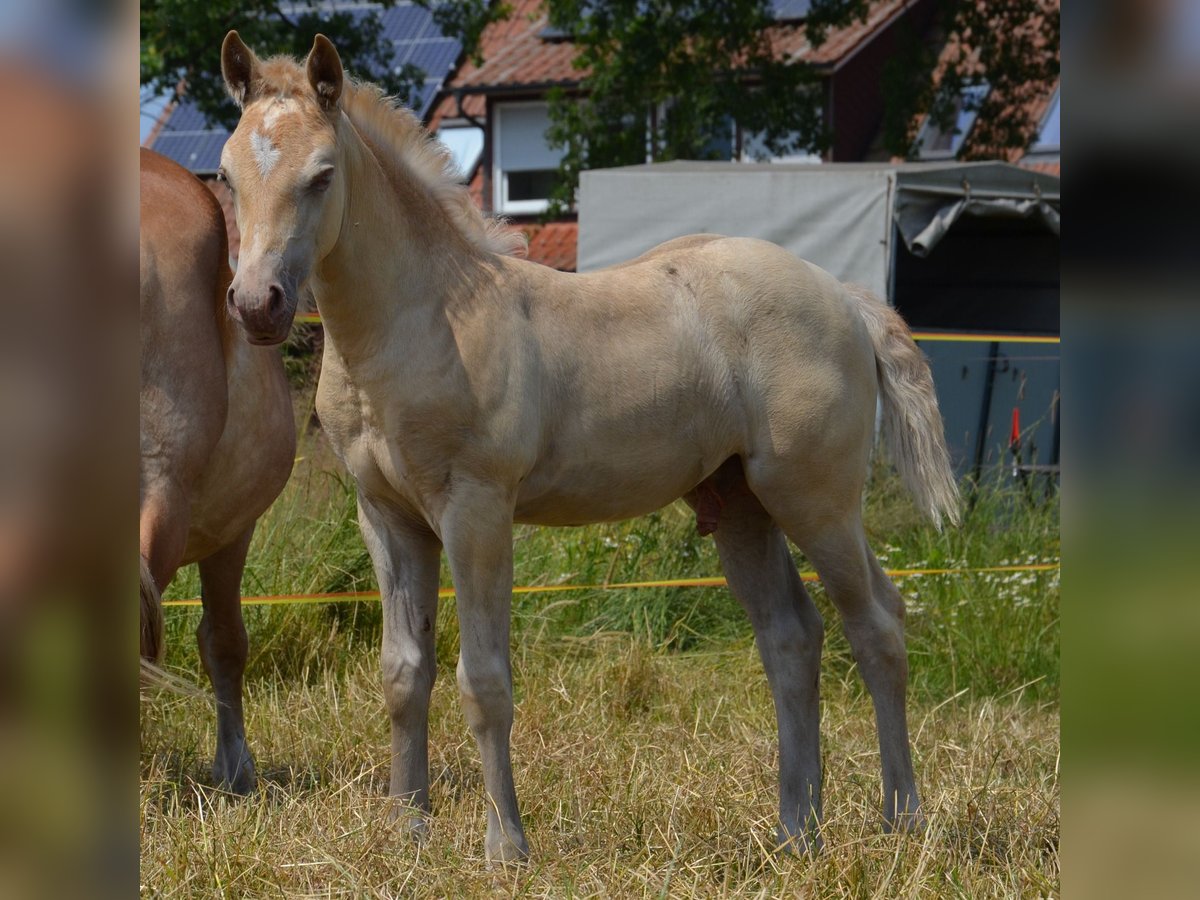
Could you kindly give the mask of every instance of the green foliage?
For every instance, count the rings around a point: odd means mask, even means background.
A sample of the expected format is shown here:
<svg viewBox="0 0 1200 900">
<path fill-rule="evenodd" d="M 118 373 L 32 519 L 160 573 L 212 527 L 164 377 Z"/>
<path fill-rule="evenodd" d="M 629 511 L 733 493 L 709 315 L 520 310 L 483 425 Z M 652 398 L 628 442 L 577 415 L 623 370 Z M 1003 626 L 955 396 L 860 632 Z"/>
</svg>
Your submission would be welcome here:
<svg viewBox="0 0 1200 900">
<path fill-rule="evenodd" d="M 1057 571 L 1038 573 L 1015 572 L 899 578 L 898 584 L 908 604 L 907 632 L 913 695 L 941 699 L 965 688 L 977 696 L 996 695 L 1029 684 L 1030 697 L 1054 698 L 1058 690 L 1059 579 Z M 371 591 L 376 583 L 357 527 L 354 487 L 317 435 L 305 436 L 291 483 L 257 528 L 243 584 L 245 595 Z M 895 477 L 881 469 L 871 479 L 864 505 L 869 539 L 885 568 L 966 568 L 1008 563 L 1055 562 L 1059 556 L 1057 497 L 1033 503 L 1023 491 L 994 483 L 979 490 L 962 526 L 939 533 L 922 520 Z M 513 601 L 513 645 L 532 640 L 592 641 L 603 635 L 631 635 L 657 652 L 694 652 L 753 641 L 747 616 L 725 588 L 594 589 L 567 592 L 515 594 Z M 651 515 L 626 522 L 574 528 L 517 527 L 514 536 L 514 582 L 519 585 L 601 585 L 722 575 L 713 540 L 698 536 L 692 511 L 680 502 Z M 245 613 L 251 643 L 250 680 L 286 678 L 312 683 L 328 672 L 342 672 L 363 648 L 378 648 L 382 624 L 380 604 L 374 600 L 293 606 L 246 606 Z M 836 611 L 817 583 L 808 587 L 827 625 L 824 677 L 862 687 Z M 197 609 L 167 609 L 168 663 L 203 678 L 192 634 L 200 616 Z M 437 624 L 439 664 L 450 673 L 457 654 L 457 618 L 453 600 L 442 601 Z M 170 597 L 198 597 L 199 584 L 193 567 L 181 572 L 167 592 Z M 812 570 L 799 551 L 793 551 L 800 571 Z M 452 584 L 445 564 L 440 583 Z"/>
<path fill-rule="evenodd" d="M 583 76 L 579 92 L 552 91 L 548 142 L 565 151 L 552 201 L 552 213 L 571 205 L 581 170 L 648 161 L 719 158 L 721 143 L 731 139 L 735 123 L 745 133 L 758 133 L 770 155 L 825 147 L 829 141 L 823 123 L 818 75 L 810 68 L 782 60 L 772 47 L 770 3 L 764 0 L 546 0 L 551 25 L 570 35 L 577 52 L 573 63 Z M 866 13 L 866 0 L 816 0 L 812 18 L 813 39 L 820 42 L 826 28 Z"/>
<path fill-rule="evenodd" d="M 824 150 L 830 143 L 823 116 L 821 78 L 813 68 L 780 58 L 772 45 L 773 24 L 768 0 L 547 0 L 550 22 L 573 40 L 581 81 L 578 90 L 551 90 L 549 143 L 564 152 L 549 214 L 557 215 L 573 204 L 581 170 L 654 161 L 716 158 L 736 126 L 744 134 L 758 134 L 767 155 Z M 937 53 L 916 30 L 902 25 L 895 53 L 886 63 L 883 82 L 885 147 L 897 156 L 914 154 L 915 122 L 926 111 L 947 131 L 953 124 L 963 86 L 985 82 L 993 86 L 960 156 L 967 158 L 1003 157 L 1009 148 L 1029 146 L 1038 124 L 1032 102 L 1048 93 L 1059 73 L 1059 12 L 1056 0 L 1020 0 L 1004 4 L 981 4 L 971 0 L 942 0 L 940 34 L 963 48 L 935 77 Z M 868 0 L 814 0 L 803 26 L 811 45 L 820 46 L 831 31 L 866 19 Z"/>
<path fill-rule="evenodd" d="M 330 12 L 319 0 L 302 0 L 285 8 L 273 0 L 212 0 L 203 4 L 189 0 L 146 0 L 140 7 L 141 37 L 140 82 L 157 94 L 174 91 L 183 80 L 189 97 L 211 122 L 233 127 L 239 114 L 225 93 L 220 71 L 220 45 L 227 31 L 237 29 L 245 42 L 261 56 L 285 54 L 301 58 L 309 52 L 315 33 L 323 33 L 333 41 L 347 71 L 361 78 L 371 78 L 407 104 L 424 83 L 424 73 L 414 65 L 395 63 L 393 43 L 384 36 L 378 11 L 359 11 L 357 17 L 346 10 Z M 446 34 L 460 37 L 468 53 L 474 51 L 485 24 L 508 12 L 506 5 L 480 0 L 440 3 L 435 0 L 414 0 L 428 9 Z M 392 7 L 396 0 L 377 0 L 382 7 Z"/>
</svg>

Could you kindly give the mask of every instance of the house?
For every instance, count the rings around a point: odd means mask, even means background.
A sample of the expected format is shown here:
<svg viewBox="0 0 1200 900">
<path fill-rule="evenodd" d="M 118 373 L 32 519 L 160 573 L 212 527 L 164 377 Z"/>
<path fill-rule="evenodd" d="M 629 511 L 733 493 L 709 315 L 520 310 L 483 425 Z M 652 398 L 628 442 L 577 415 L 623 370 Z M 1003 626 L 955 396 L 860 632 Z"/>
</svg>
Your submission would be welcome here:
<svg viewBox="0 0 1200 900">
<path fill-rule="evenodd" d="M 508 216 L 530 234 L 529 258 L 569 272 L 576 269 L 577 217 L 569 214 L 549 223 L 541 222 L 561 155 L 547 146 L 543 135 L 549 123 L 546 95 L 551 88 L 580 89 L 581 73 L 571 65 L 575 50 L 568 36 L 550 28 L 541 0 L 510 0 L 511 16 L 486 28 L 481 43 L 482 64 L 467 61 L 446 81 L 444 96 L 432 117 L 441 135 L 472 132 L 478 134 L 479 158 L 470 183 L 474 196 L 485 210 Z M 792 60 L 813 66 L 821 76 L 825 124 L 833 139 L 823 158 L 803 153 L 779 161 L 836 162 L 870 159 L 884 108 L 880 84 L 886 59 L 896 50 L 904 28 L 925 31 L 936 9 L 937 0 L 874 0 L 866 20 L 832 32 L 820 47 L 813 47 L 804 35 L 803 18 L 810 4 L 804 0 L 773 0 L 776 23 L 772 39 L 777 52 Z M 748 142 L 738 133 L 727 149 L 729 159 L 750 160 Z"/>
</svg>

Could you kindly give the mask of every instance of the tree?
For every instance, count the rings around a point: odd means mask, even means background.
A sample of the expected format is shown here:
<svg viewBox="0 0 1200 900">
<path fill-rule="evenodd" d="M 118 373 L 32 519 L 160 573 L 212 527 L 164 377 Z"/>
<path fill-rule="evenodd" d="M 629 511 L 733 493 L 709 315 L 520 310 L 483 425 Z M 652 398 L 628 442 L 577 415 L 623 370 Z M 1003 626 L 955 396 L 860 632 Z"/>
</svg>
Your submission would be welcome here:
<svg viewBox="0 0 1200 900">
<path fill-rule="evenodd" d="M 155 94 L 169 93 L 184 82 L 188 96 L 210 122 L 232 127 L 238 119 L 238 110 L 226 96 L 220 73 L 220 45 L 226 33 L 233 28 L 261 56 L 283 53 L 298 57 L 308 54 L 315 33 L 324 33 L 334 42 L 347 70 L 372 79 L 407 103 L 423 84 L 424 73 L 416 66 L 395 64 L 392 42 L 384 36 L 378 10 L 333 9 L 318 0 L 295 0 L 285 3 L 274 0 L 143 0 L 140 9 L 141 35 L 140 82 Z M 508 12 L 506 5 L 485 0 L 458 0 L 449 4 L 435 0 L 414 0 L 430 10 L 445 34 L 458 37 L 472 54 L 485 24 Z M 392 7 L 396 0 L 378 0 L 380 7 Z"/>
<path fill-rule="evenodd" d="M 756 137 L 755 146 L 767 156 L 828 147 L 817 74 L 811 67 L 783 59 L 772 44 L 779 30 L 770 0 L 546 0 L 551 24 L 573 40 L 581 82 L 578 90 L 555 90 L 551 94 L 549 143 L 564 150 L 551 215 L 572 204 L 581 169 L 663 160 L 712 158 L 720 153 L 719 140 L 737 128 Z M 991 87 L 961 157 L 1000 157 L 1007 148 L 1028 146 L 1037 125 L 1030 113 L 1030 100 L 1045 94 L 1058 76 L 1059 17 L 1057 0 L 941 0 L 939 31 L 958 49 L 939 68 L 937 48 L 925 45 L 925 36 L 909 29 L 885 74 L 884 146 L 899 157 L 914 155 L 917 115 L 928 112 L 945 131 L 952 128 L 964 86 L 986 83 Z M 870 0 L 811 0 L 803 25 L 809 44 L 819 48 L 831 30 L 867 19 Z"/>
<path fill-rule="evenodd" d="M 580 91 L 554 90 L 550 96 L 550 143 L 565 150 L 558 183 L 553 194 L 552 213 L 571 204 L 581 169 L 659 160 L 716 158 L 738 128 L 742 134 L 755 135 L 760 151 L 770 155 L 826 148 L 829 139 L 823 120 L 818 76 L 810 67 L 788 63 L 775 49 L 776 27 L 770 0 L 545 0 L 551 25 L 570 37 L 578 51 L 573 64 L 582 74 Z M 810 43 L 821 44 L 828 30 L 867 16 L 868 0 L 813 0 L 806 22 Z"/>
</svg>

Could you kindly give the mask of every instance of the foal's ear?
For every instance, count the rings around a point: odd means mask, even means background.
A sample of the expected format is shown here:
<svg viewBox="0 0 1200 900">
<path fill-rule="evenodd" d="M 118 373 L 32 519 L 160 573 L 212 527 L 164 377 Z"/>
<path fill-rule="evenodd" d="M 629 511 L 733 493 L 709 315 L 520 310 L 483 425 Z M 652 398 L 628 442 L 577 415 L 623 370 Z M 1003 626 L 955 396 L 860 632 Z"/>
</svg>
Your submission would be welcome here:
<svg viewBox="0 0 1200 900">
<path fill-rule="evenodd" d="M 308 79 L 322 107 L 331 110 L 336 107 L 343 85 L 343 69 L 337 52 L 331 41 L 319 32 L 314 38 L 314 42 L 306 61 L 306 70 Z"/>
<path fill-rule="evenodd" d="M 222 74 L 228 93 L 239 107 L 243 107 L 252 99 L 251 95 L 252 87 L 258 73 L 258 58 L 241 39 L 236 30 L 230 30 L 224 39 L 221 50 L 221 58 Z"/>
</svg>

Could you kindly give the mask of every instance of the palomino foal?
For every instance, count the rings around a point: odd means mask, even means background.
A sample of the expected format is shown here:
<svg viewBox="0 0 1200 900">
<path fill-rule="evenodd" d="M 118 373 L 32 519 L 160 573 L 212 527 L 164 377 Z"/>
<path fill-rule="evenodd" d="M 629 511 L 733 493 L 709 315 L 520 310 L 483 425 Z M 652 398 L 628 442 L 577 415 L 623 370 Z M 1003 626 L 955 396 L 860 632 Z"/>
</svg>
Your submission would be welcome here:
<svg viewBox="0 0 1200 900">
<path fill-rule="evenodd" d="M 213 685 L 217 708 L 217 745 L 212 774 L 217 783 L 240 793 L 254 788 L 255 770 L 245 741 L 242 707 L 242 678 L 248 647 L 241 611 L 240 582 L 255 522 L 279 494 L 289 477 L 295 453 L 295 431 L 290 397 L 280 354 L 274 347 L 251 346 L 229 321 L 225 297 L 231 279 L 224 216 L 214 196 L 190 172 L 145 148 L 141 152 L 141 268 L 140 513 L 142 657 L 155 662 L 162 652 L 161 592 L 181 565 L 198 561 L 204 610 L 197 634 L 202 661 Z"/>
<path fill-rule="evenodd" d="M 452 175 L 448 157 L 409 113 L 393 106 L 377 88 L 346 79 L 333 44 L 319 35 L 303 67 L 285 58 L 260 61 L 232 31 L 221 48 L 224 79 L 243 116 L 222 154 L 242 233 L 252 236 L 228 296 L 251 335 L 266 342 L 286 335 L 301 284 L 312 286 L 326 334 L 317 405 L 328 438 L 357 480 L 360 525 L 378 577 L 384 611 L 383 674 L 392 735 L 391 793 L 407 802 L 416 831 L 428 806 L 427 713 L 435 673 L 434 634 L 440 550 L 446 550 L 456 590 L 461 636 L 457 676 L 466 715 L 481 752 L 488 801 L 487 857 L 506 861 L 527 856 L 508 752 L 513 713 L 509 650 L 513 521 L 563 525 L 631 518 L 685 497 L 714 536 L 730 587 L 749 613 L 775 702 L 780 732 L 780 845 L 808 848 L 817 842 L 821 801 L 817 682 L 824 626 L 788 555 L 788 537 L 809 556 L 837 607 L 875 705 L 882 758 L 885 820 L 891 828 L 921 822 L 906 725 L 903 601 L 866 544 L 859 509 L 880 396 L 893 457 L 924 512 L 953 519 L 957 499 L 928 368 L 901 319 L 882 303 L 766 242 L 701 235 L 674 240 L 629 263 L 591 274 L 565 274 L 506 255 L 514 241 L 480 215 Z"/>
</svg>

